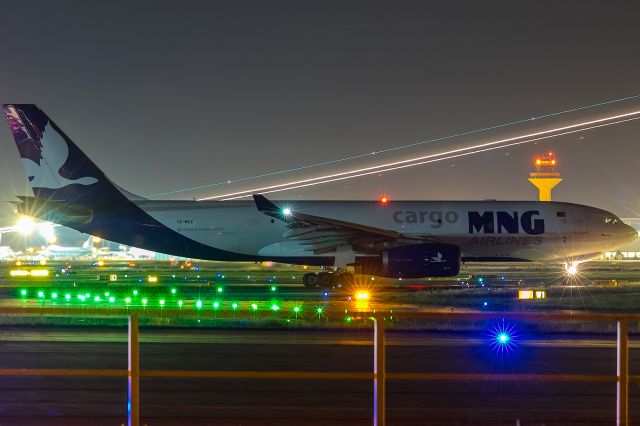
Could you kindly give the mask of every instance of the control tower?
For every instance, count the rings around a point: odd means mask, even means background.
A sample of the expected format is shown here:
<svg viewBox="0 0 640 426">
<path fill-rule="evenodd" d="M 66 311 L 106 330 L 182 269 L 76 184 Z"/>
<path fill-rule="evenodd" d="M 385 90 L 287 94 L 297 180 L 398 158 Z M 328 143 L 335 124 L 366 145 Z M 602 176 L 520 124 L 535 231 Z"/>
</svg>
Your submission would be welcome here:
<svg viewBox="0 0 640 426">
<path fill-rule="evenodd" d="M 534 161 L 535 171 L 530 173 L 528 180 L 539 190 L 539 201 L 552 201 L 551 193 L 553 188 L 562 181 L 560 173 L 556 172 L 557 161 L 553 152 L 548 152 L 547 154 L 536 157 Z"/>
</svg>

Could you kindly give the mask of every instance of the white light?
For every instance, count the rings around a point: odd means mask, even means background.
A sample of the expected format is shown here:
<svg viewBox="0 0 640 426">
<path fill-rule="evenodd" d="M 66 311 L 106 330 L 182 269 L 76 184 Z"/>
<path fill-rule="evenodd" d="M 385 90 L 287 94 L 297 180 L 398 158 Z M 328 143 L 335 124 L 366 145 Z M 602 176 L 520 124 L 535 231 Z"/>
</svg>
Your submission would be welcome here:
<svg viewBox="0 0 640 426">
<path fill-rule="evenodd" d="M 283 210 L 283 214 L 286 216 L 290 216 L 292 213 L 291 209 L 289 208 L 284 208 Z"/>
<path fill-rule="evenodd" d="M 567 275 L 571 276 L 575 276 L 577 274 L 578 270 L 578 263 L 576 262 L 572 262 L 574 263 L 566 264 L 565 266 L 565 270 Z"/>
<path fill-rule="evenodd" d="M 197 201 L 213 199 L 219 199 L 228 200 L 241 198 L 254 193 L 259 193 L 263 194 L 315 185 L 400 169 L 428 163 L 450 159 L 468 155 L 536 141 L 611 125 L 633 120 L 640 119 L 640 117 L 628 118 L 634 116 L 640 115 L 640 111 L 632 112 L 557 128 L 494 141 L 463 148 L 456 149 L 434 154 L 348 171 L 274 185 L 242 191 L 201 198 Z M 523 141 L 520 139 L 528 139 Z M 465 151 L 476 150 L 469 152 Z"/>
<path fill-rule="evenodd" d="M 35 221 L 30 217 L 24 217 L 20 218 L 17 223 L 15 229 L 20 233 L 24 235 L 28 235 L 35 231 L 36 227 Z"/>
</svg>

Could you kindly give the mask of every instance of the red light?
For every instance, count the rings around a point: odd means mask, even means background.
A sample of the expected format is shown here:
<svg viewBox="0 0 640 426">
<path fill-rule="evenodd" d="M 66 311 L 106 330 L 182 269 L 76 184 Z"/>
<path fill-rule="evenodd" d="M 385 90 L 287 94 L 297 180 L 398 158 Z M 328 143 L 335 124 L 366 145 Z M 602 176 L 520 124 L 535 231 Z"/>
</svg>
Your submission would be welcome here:
<svg viewBox="0 0 640 426">
<path fill-rule="evenodd" d="M 379 200 L 379 202 L 383 205 L 384 205 L 388 204 L 389 200 L 387 196 L 385 195 L 383 195 Z"/>
<path fill-rule="evenodd" d="M 550 157 L 554 155 L 553 154 L 550 150 L 548 153 L 548 157 L 549 155 Z"/>
</svg>

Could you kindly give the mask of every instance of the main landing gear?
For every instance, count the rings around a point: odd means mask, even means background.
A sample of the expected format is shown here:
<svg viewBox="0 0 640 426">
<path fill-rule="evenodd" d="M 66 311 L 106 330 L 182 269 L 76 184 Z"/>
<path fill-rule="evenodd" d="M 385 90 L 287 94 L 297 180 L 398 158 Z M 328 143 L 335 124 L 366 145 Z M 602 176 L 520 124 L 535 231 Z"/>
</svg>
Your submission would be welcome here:
<svg viewBox="0 0 640 426">
<path fill-rule="evenodd" d="M 313 273 L 308 273 L 303 276 L 303 284 L 308 288 L 313 288 L 317 287 L 324 288 L 330 288 L 336 286 L 351 286 L 354 282 L 354 278 L 352 274 L 348 272 L 328 272 L 324 271 L 317 274 Z"/>
</svg>

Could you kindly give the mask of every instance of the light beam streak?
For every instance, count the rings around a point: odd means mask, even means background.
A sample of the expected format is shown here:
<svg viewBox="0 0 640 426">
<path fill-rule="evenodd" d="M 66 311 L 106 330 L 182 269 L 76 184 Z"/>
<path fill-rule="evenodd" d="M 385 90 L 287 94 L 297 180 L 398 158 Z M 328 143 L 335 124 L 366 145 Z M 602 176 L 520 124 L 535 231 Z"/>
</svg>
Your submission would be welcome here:
<svg viewBox="0 0 640 426">
<path fill-rule="evenodd" d="M 415 166 L 453 159 L 484 152 L 491 151 L 552 138 L 569 134 L 577 133 L 611 125 L 638 120 L 640 117 L 636 117 L 610 123 L 602 124 L 582 129 L 574 130 L 552 135 L 514 142 L 508 144 L 481 149 L 468 152 L 460 153 L 445 157 L 432 159 L 415 163 L 398 166 L 382 170 L 371 171 L 354 175 L 344 176 L 332 179 L 298 185 L 261 192 L 261 194 L 265 194 L 295 189 L 338 181 L 366 176 L 374 174 L 398 170 Z M 236 196 L 222 199 L 222 201 L 237 200 L 249 196 L 250 194 Z"/>
<path fill-rule="evenodd" d="M 451 135 L 444 136 L 399 146 L 382 149 L 375 151 L 323 162 L 305 165 L 280 171 L 269 172 L 257 175 L 223 181 L 187 188 L 180 189 L 154 194 L 146 195 L 146 197 L 155 197 L 225 185 L 278 175 L 290 173 L 317 167 L 363 158 L 370 156 L 377 155 L 427 144 L 485 132 L 492 130 L 509 127 L 520 124 L 557 116 L 569 113 L 586 110 L 640 98 L 640 94 L 603 101 L 596 103 L 540 115 L 514 121 L 510 122 L 502 123 L 484 128 L 461 132 Z"/>
<path fill-rule="evenodd" d="M 406 165 L 409 163 L 422 162 L 414 165 L 424 164 L 423 160 L 431 159 L 436 157 L 447 156 L 465 151 L 474 150 L 497 145 L 507 144 L 505 146 L 513 146 L 506 143 L 523 139 L 535 138 L 540 139 L 545 139 L 543 136 L 559 132 L 563 132 L 584 127 L 635 116 L 640 115 L 640 110 L 627 113 L 579 123 L 538 132 L 531 133 L 476 145 L 418 157 L 363 168 L 285 183 L 256 188 L 213 196 L 200 198 L 198 201 L 221 199 L 225 200 L 241 198 L 254 193 L 272 193 L 274 189 L 278 189 L 292 187 L 305 187 L 307 183 L 316 182 L 317 184 L 341 180 L 335 178 L 349 178 L 344 176 L 354 175 L 371 174 L 365 172 L 379 173 L 390 170 L 395 170 L 397 165 Z M 592 128 L 603 127 L 604 126 L 596 126 Z M 619 124 L 617 122 L 608 125 Z"/>
</svg>

